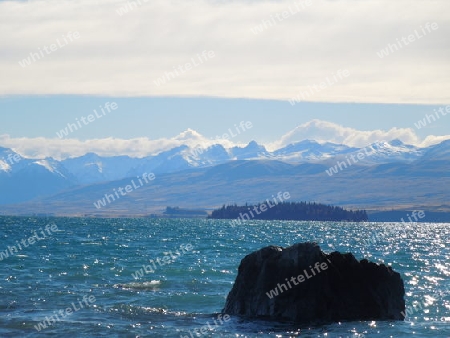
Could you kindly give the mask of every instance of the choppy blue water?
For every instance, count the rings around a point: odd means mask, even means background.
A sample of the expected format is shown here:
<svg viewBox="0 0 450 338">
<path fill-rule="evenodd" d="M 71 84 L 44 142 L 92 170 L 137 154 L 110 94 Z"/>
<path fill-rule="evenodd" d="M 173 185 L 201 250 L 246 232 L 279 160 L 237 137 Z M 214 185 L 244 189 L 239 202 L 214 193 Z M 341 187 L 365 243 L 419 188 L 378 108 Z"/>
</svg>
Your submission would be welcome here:
<svg viewBox="0 0 450 338">
<path fill-rule="evenodd" d="M 228 221 L 205 220 L 33 218 L 0 217 L 0 295 L 0 337 L 201 337 L 193 331 L 202 329 L 205 337 L 450 337 L 450 225 L 438 224 L 412 225 L 400 231 L 402 224 L 367 224 L 261 221 L 250 222 L 241 226 L 230 226 Z M 228 321 L 218 320 L 218 316 L 232 287 L 240 260 L 251 252 L 271 244 L 286 246 L 303 241 L 317 241 L 324 251 L 352 252 L 359 259 L 366 258 L 373 261 L 388 263 L 404 277 L 407 295 L 408 316 L 406 322 L 362 322 L 340 323 L 318 327 L 305 327 L 267 322 L 252 322 L 233 317 Z M 26 240 L 34 235 L 34 230 L 40 239 L 32 245 Z M 138 279 L 136 273 L 147 264 L 147 273 L 143 270 L 143 277 Z M 54 231 L 46 224 L 55 224 L 59 230 Z M 23 239 L 28 247 L 20 244 Z"/>
</svg>

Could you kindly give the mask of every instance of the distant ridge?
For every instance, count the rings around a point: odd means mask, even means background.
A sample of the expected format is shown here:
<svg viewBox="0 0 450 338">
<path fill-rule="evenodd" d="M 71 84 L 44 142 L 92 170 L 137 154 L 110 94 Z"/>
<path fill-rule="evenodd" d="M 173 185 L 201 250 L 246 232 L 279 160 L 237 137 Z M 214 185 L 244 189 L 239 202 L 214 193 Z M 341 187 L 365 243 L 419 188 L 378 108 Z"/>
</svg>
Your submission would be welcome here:
<svg viewBox="0 0 450 338">
<path fill-rule="evenodd" d="M 366 147 L 370 155 L 352 166 L 344 167 L 329 178 L 326 171 L 355 157 L 362 151 L 342 145 L 322 144 L 312 141 L 295 143 L 285 148 L 290 150 L 283 153 L 269 152 L 255 142 L 246 147 L 226 149 L 220 145 L 209 147 L 203 152 L 193 156 L 189 146 L 178 147 L 158 155 L 144 158 L 132 158 L 128 156 L 103 157 L 93 153 L 77 158 L 60 161 L 52 159 L 26 159 L 8 148 L 0 148 L 0 214 L 30 214 L 39 213 L 65 215 L 139 215 L 162 213 L 166 205 L 175 205 L 184 208 L 205 208 L 212 210 L 226 203 L 255 203 L 280 190 L 289 191 L 293 197 L 292 201 L 310 200 L 350 208 L 373 210 L 407 210 L 424 206 L 428 211 L 447 212 L 450 208 L 449 201 L 450 171 L 450 140 L 422 149 L 396 141 L 382 142 Z M 100 212 L 92 209 L 93 202 L 120 187 L 125 187 L 133 178 L 154 172 L 157 178 L 147 187 L 143 187 L 130 194 L 119 203 L 114 203 Z"/>
</svg>

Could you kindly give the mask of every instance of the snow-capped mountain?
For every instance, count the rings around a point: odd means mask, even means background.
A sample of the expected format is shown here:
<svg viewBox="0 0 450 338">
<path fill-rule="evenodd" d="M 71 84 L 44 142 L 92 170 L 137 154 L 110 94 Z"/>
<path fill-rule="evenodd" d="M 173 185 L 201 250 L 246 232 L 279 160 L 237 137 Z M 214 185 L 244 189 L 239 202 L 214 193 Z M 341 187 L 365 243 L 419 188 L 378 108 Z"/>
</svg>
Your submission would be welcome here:
<svg viewBox="0 0 450 338">
<path fill-rule="evenodd" d="M 48 171 L 50 173 L 65 179 L 73 180 L 75 178 L 74 177 L 70 171 L 63 164 L 63 163 L 56 160 L 52 158 L 47 158 L 40 160 L 36 160 L 28 164 L 29 167 L 36 166 L 36 165 L 41 167 Z"/>
<path fill-rule="evenodd" d="M 266 149 L 263 145 L 259 145 L 256 141 L 251 141 L 247 146 L 242 148 L 240 147 L 234 147 L 230 150 L 232 155 L 233 159 L 239 160 L 262 159 L 268 159 L 272 157 L 272 154 L 266 150 Z"/>
<path fill-rule="evenodd" d="M 363 160 L 358 161 L 363 165 L 397 162 L 411 162 L 423 157 L 435 157 L 450 153 L 450 141 L 445 141 L 440 144 L 427 148 L 420 148 L 395 140 L 388 142 L 376 142 L 364 148 L 356 148 L 328 142 L 322 143 L 312 140 L 306 140 L 293 143 L 272 152 L 268 151 L 264 146 L 252 140 L 246 147 L 234 147 L 227 149 L 222 144 L 217 144 L 206 147 L 191 147 L 187 145 L 182 145 L 155 155 L 142 158 L 134 158 L 126 156 L 103 157 L 93 153 L 89 153 L 77 158 L 70 158 L 60 162 L 50 158 L 34 160 L 26 159 L 9 149 L 0 148 L 0 172 L 12 173 L 22 170 L 31 164 L 42 166 L 52 173 L 64 177 L 74 176 L 80 185 L 106 181 L 110 181 L 141 174 L 145 172 L 164 173 L 169 173 L 183 170 L 209 167 L 235 160 L 275 160 L 294 163 L 317 162 L 355 156 L 362 151 L 365 155 Z"/>
<path fill-rule="evenodd" d="M 426 149 L 419 148 L 412 145 L 408 145 L 397 139 L 389 142 L 383 141 L 376 142 L 366 147 L 359 149 L 355 149 L 349 153 L 348 153 L 346 157 L 356 156 L 360 153 L 364 154 L 364 159 L 358 160 L 359 164 L 364 164 L 368 165 L 372 164 L 393 163 L 395 162 L 408 163 L 415 161 L 422 157 L 426 151 Z"/>
<path fill-rule="evenodd" d="M 77 184 L 76 178 L 59 162 L 50 158 L 36 160 L 30 159 L 26 159 L 9 149 L 2 148 L 0 151 L 0 190 L 3 194 L 0 194 L 0 204 L 10 204 L 20 202 L 42 196 L 53 194 L 61 191 Z"/>
<path fill-rule="evenodd" d="M 5 148 L 0 147 L 0 174 L 12 174 L 24 168 L 31 161 L 24 158 L 19 154 L 15 152 L 11 149 Z"/>
<path fill-rule="evenodd" d="M 312 140 L 306 140 L 290 144 L 283 148 L 276 150 L 273 154 L 276 159 L 282 161 L 296 162 L 319 161 L 325 160 L 340 155 L 344 155 L 358 150 L 358 148 L 352 148 L 345 145 L 330 143 L 329 142 L 321 144 Z"/>
<path fill-rule="evenodd" d="M 74 179 L 71 174 L 62 163 L 52 158 L 38 159 L 27 159 L 10 149 L 0 147 L 0 174 L 6 174 L 10 176 L 18 173 L 37 172 L 35 171 L 47 172 L 63 178 L 67 178 Z"/>
<path fill-rule="evenodd" d="M 189 163 L 190 167 L 197 168 L 213 166 L 219 164 L 226 162 L 230 160 L 230 153 L 222 145 L 218 144 L 205 148 L 198 147 L 194 148 L 186 148 L 182 153 L 183 158 Z"/>
<path fill-rule="evenodd" d="M 51 158 L 39 159 L 28 159 L 24 158 L 10 149 L 0 148 L 0 191 L 15 190 L 8 196 L 4 196 L 0 199 L 0 203 L 9 203 L 13 201 L 21 201 L 60 191 L 76 185 L 84 185 L 118 180 L 130 177 L 140 176 L 146 173 L 165 174 L 188 170 L 212 167 L 238 160 L 273 160 L 291 163 L 320 163 L 328 165 L 338 160 L 343 161 L 353 157 L 359 159 L 358 154 L 363 153 L 363 159 L 358 160 L 357 165 L 369 166 L 389 163 L 398 164 L 406 164 L 418 161 L 450 160 L 450 140 L 427 148 L 420 148 L 395 140 L 388 142 L 376 142 L 364 148 L 354 148 L 342 144 L 326 143 L 320 143 L 310 139 L 290 144 L 273 152 L 269 151 L 263 146 L 254 141 L 243 147 L 224 148 L 220 143 L 202 147 L 192 145 L 196 142 L 187 142 L 191 145 L 182 145 L 155 155 L 141 158 L 135 158 L 124 156 L 103 157 L 93 153 L 88 153 L 83 156 L 59 161 Z M 199 136 L 192 131 L 183 136 L 190 140 Z"/>
<path fill-rule="evenodd" d="M 80 157 L 67 159 L 61 162 L 67 169 L 71 173 L 75 176 L 80 184 L 87 184 L 105 181 L 111 181 L 120 179 L 129 176 L 130 170 L 138 165 L 141 160 L 127 156 L 102 157 L 93 153 L 89 153 Z"/>
<path fill-rule="evenodd" d="M 133 168 L 130 168 L 129 172 L 130 176 L 139 176 L 146 172 L 148 173 L 152 172 L 156 174 L 167 173 L 184 170 L 188 169 L 192 167 L 190 163 L 189 156 L 186 152 L 190 149 L 187 145 L 183 145 L 161 153 L 155 156 L 151 156 L 140 159 L 137 166 Z"/>
</svg>

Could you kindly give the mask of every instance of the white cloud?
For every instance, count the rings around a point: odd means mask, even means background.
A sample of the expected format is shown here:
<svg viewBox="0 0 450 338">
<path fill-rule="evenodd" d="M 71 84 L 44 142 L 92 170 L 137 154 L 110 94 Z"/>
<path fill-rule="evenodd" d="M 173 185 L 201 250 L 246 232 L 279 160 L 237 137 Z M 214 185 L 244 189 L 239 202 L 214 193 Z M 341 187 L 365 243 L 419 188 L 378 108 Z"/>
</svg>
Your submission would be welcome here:
<svg viewBox="0 0 450 338">
<path fill-rule="evenodd" d="M 313 0 L 312 5 L 257 34 L 252 33 L 251 29 L 303 0 L 268 1 L 140 0 L 141 5 L 121 17 L 115 11 L 128 2 L 115 0 L 30 0 L 30 1 L 0 1 L 0 75 L 0 95 L 17 94 L 79 94 L 121 96 L 205 96 L 288 99 L 331 76 L 340 69 L 348 69 L 351 75 L 338 83 L 313 95 L 309 100 L 335 102 L 380 102 L 441 104 L 450 102 L 450 63 L 450 46 L 447 39 L 450 34 L 450 2 L 446 0 L 368 0 L 364 1 L 346 0 L 335 1 Z M 438 22 L 439 29 L 381 60 L 376 53 L 398 38 L 408 35 L 428 22 Z M 80 38 L 24 68 L 18 62 L 71 31 L 80 33 Z M 179 65 L 184 65 L 205 50 L 215 51 L 215 57 L 158 87 L 152 82 Z"/>
<path fill-rule="evenodd" d="M 224 139 L 208 139 L 191 128 L 172 138 L 164 138 L 153 140 L 145 137 L 130 139 L 107 138 L 103 139 L 92 139 L 83 141 L 75 139 L 23 138 L 12 138 L 8 135 L 0 135 L 0 147 L 10 148 L 25 157 L 32 158 L 39 158 L 52 157 L 59 160 L 71 157 L 81 156 L 89 152 L 94 152 L 101 156 L 109 156 L 128 155 L 132 157 L 143 157 L 157 154 L 185 144 L 192 148 L 199 147 L 206 147 L 216 144 L 221 144 L 226 148 L 237 146 L 243 147 L 244 145 Z M 313 120 L 297 127 L 283 136 L 279 141 L 265 145 L 267 149 L 272 151 L 293 143 L 309 139 L 321 142 L 331 142 L 356 147 L 364 147 L 378 141 L 389 141 L 398 139 L 407 144 L 412 144 L 420 147 L 424 147 L 439 143 L 450 138 L 450 136 L 428 136 L 422 141 L 411 128 L 393 128 L 386 131 L 382 130 L 362 131 L 321 120 Z"/>
<path fill-rule="evenodd" d="M 412 128 L 393 128 L 389 130 L 382 130 L 362 131 L 347 127 L 342 126 L 331 122 L 319 120 L 313 120 L 297 127 L 283 136 L 280 140 L 268 146 L 271 149 L 275 149 L 297 142 L 307 139 L 314 140 L 321 142 L 331 142 L 356 147 L 364 147 L 378 141 L 389 141 L 398 139 L 405 143 L 423 147 L 438 143 L 450 138 L 450 135 L 446 136 L 428 136 L 425 140 L 421 140 Z"/>
<path fill-rule="evenodd" d="M 437 136 L 432 135 L 428 136 L 418 145 L 422 147 L 427 147 L 431 145 L 437 144 L 450 139 L 450 135 L 444 136 Z"/>
<path fill-rule="evenodd" d="M 52 139 L 40 137 L 38 138 L 12 138 L 8 135 L 0 135 L 0 146 L 12 149 L 25 157 L 32 158 L 39 158 L 52 157 L 59 160 L 71 157 L 81 156 L 89 152 L 93 152 L 103 156 L 107 156 L 128 155 L 132 157 L 143 157 L 156 154 L 183 145 L 187 145 L 191 147 L 205 147 L 219 143 L 227 147 L 235 145 L 226 140 L 216 140 L 208 139 L 193 130 L 189 129 L 175 137 L 152 140 L 146 137 L 130 139 L 105 138 L 103 139 L 92 139 L 83 141 L 76 139 Z"/>
</svg>

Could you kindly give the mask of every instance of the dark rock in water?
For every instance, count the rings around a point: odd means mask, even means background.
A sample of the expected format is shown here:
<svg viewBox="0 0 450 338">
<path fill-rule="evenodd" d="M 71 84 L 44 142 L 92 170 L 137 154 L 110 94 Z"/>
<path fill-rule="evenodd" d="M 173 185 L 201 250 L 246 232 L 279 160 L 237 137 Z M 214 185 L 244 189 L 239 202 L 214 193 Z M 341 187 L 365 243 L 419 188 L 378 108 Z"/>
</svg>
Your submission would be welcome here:
<svg viewBox="0 0 450 338">
<path fill-rule="evenodd" d="M 232 315 L 283 321 L 292 321 L 300 323 L 372 320 L 404 320 L 405 307 L 404 292 L 404 285 L 399 273 L 384 265 L 380 265 L 363 260 L 358 262 L 352 254 L 335 252 L 328 254 L 323 253 L 316 243 L 303 243 L 287 248 L 272 246 L 264 248 L 245 257 L 241 262 L 235 283 L 228 297 L 223 312 Z"/>
</svg>

